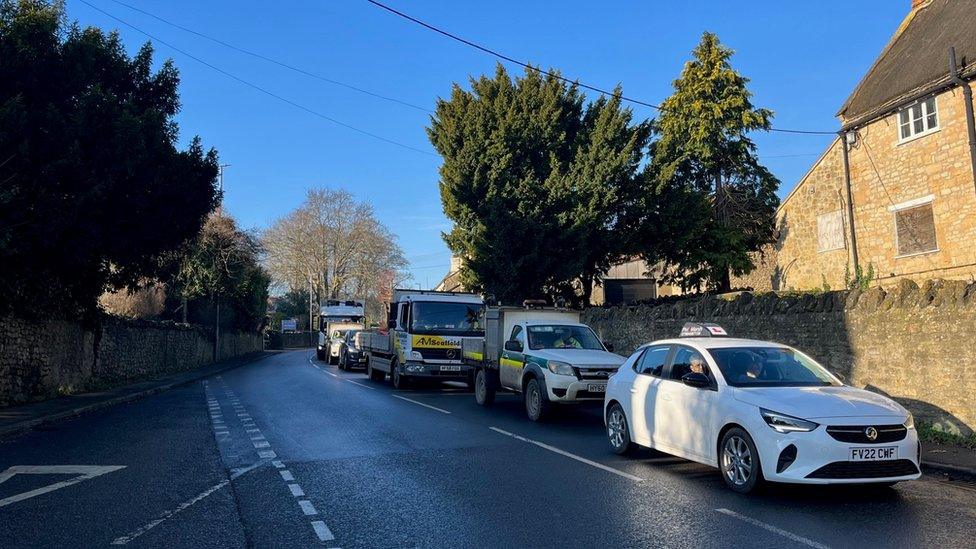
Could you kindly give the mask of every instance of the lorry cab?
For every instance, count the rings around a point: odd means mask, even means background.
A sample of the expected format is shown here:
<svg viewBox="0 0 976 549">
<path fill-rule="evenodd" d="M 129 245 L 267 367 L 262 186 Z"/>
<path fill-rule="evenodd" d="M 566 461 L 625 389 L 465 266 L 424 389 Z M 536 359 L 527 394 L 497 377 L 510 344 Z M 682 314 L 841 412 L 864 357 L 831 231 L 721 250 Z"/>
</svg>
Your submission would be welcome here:
<svg viewBox="0 0 976 549">
<path fill-rule="evenodd" d="M 481 340 L 484 333 L 482 318 L 484 303 L 480 296 L 467 293 L 396 289 L 389 305 L 386 330 L 371 331 L 364 336 L 364 347 L 367 352 L 367 370 L 372 381 L 381 381 L 388 373 L 397 389 L 402 388 L 413 379 L 429 379 L 472 382 L 472 369 L 461 361 L 462 341 L 472 338 Z"/>
<path fill-rule="evenodd" d="M 474 343 L 465 345 L 465 359 L 476 367 L 475 391 L 478 404 L 489 405 L 493 401 L 495 391 L 504 390 L 524 395 L 527 415 L 533 420 L 543 419 L 552 403 L 573 403 L 603 400 L 608 379 L 626 359 L 612 352 L 587 325 L 581 323 L 579 311 L 553 307 L 494 307 L 486 310 L 486 335 L 481 347 Z"/>
</svg>

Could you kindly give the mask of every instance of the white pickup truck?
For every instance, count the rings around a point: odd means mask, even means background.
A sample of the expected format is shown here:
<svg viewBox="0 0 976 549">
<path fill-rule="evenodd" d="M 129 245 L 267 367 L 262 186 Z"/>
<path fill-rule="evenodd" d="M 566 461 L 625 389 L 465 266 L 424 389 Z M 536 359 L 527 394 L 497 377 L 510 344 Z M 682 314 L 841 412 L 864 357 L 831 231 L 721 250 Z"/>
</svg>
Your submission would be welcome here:
<svg viewBox="0 0 976 549">
<path fill-rule="evenodd" d="M 521 307 L 490 307 L 485 310 L 485 337 L 481 340 L 464 341 L 462 350 L 465 362 L 475 368 L 475 397 L 479 405 L 492 405 L 497 389 L 506 390 L 523 395 L 527 416 L 534 421 L 541 421 L 554 403 L 602 402 L 608 379 L 626 359 L 622 356 L 612 353 L 610 348 L 600 340 L 591 328 L 581 323 L 579 312 L 562 308 L 525 306 Z"/>
</svg>

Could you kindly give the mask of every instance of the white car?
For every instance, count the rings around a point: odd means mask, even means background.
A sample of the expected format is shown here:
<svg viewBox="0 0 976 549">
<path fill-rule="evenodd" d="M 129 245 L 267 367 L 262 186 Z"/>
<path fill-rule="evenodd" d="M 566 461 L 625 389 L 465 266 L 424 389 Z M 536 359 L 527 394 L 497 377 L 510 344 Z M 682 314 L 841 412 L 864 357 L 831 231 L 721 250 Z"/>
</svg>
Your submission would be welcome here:
<svg viewBox="0 0 976 549">
<path fill-rule="evenodd" d="M 879 394 L 847 386 L 812 359 L 789 346 L 763 341 L 729 338 L 719 325 L 688 323 L 679 338 L 652 342 L 638 348 L 609 380 L 604 403 L 604 417 L 611 449 L 623 455 L 639 444 L 720 469 L 727 485 L 734 491 L 748 493 L 764 481 L 813 484 L 846 483 L 892 483 L 919 478 L 920 446 L 911 413 L 894 401 Z"/>
</svg>

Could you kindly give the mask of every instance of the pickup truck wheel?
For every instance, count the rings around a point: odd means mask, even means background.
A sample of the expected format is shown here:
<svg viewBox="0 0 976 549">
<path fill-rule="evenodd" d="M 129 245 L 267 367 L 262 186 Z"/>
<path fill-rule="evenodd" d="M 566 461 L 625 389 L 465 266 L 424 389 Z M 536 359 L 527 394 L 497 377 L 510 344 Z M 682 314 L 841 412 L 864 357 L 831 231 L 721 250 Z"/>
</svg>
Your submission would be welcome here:
<svg viewBox="0 0 976 549">
<path fill-rule="evenodd" d="M 537 422 L 544 420 L 548 413 L 551 406 L 543 392 L 542 384 L 536 378 L 532 378 L 527 382 L 524 396 L 526 412 L 530 420 Z"/>
<path fill-rule="evenodd" d="M 495 399 L 496 393 L 495 388 L 491 386 L 488 374 L 484 368 L 479 368 L 475 375 L 474 389 L 477 404 L 484 406 L 491 406 Z"/>
<path fill-rule="evenodd" d="M 622 455 L 632 453 L 637 446 L 632 442 L 626 417 L 622 407 L 618 403 L 614 403 L 608 411 L 606 420 L 608 439 L 609 443 L 613 452 Z"/>
<path fill-rule="evenodd" d="M 379 382 L 383 381 L 385 377 L 385 373 L 379 370 L 373 368 L 371 360 L 367 364 L 367 371 L 369 379 L 374 382 Z"/>
<path fill-rule="evenodd" d="M 402 390 L 407 388 L 408 384 L 408 380 L 407 376 L 401 374 L 399 366 L 393 363 L 392 370 L 392 380 L 394 389 L 398 390 Z"/>
</svg>

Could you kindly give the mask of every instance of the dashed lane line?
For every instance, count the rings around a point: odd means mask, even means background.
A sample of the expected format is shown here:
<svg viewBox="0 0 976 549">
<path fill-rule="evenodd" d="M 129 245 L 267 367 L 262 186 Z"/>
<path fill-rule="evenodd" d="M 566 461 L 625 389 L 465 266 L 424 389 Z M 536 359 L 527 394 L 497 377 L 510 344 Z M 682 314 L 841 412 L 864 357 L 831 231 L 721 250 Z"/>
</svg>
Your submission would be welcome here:
<svg viewBox="0 0 976 549">
<path fill-rule="evenodd" d="M 748 523 L 791 540 L 797 543 L 818 549 L 830 549 L 830 547 L 804 537 L 752 518 L 724 508 L 720 508 L 715 511 Z"/>
<path fill-rule="evenodd" d="M 323 521 L 314 521 L 310 524 L 312 524 L 314 530 L 320 541 L 330 541 L 336 539 L 332 533 Z"/>
<path fill-rule="evenodd" d="M 500 434 L 511 437 L 517 440 L 532 444 L 547 450 L 591 466 L 636 482 L 644 482 L 643 478 L 619 470 L 588 459 L 544 443 L 523 437 L 493 426 L 490 429 Z"/>
<path fill-rule="evenodd" d="M 376 388 L 350 379 L 345 379 L 345 381 L 358 386 L 372 390 Z"/>
<path fill-rule="evenodd" d="M 317 511 L 313 505 L 309 500 L 299 500 L 299 504 L 302 510 L 306 516 L 312 516 L 317 514 Z"/>
<path fill-rule="evenodd" d="M 405 397 L 396 394 L 392 394 L 393 397 L 430 409 L 446 414 L 451 414 L 452 412 L 421 402 Z"/>
</svg>

